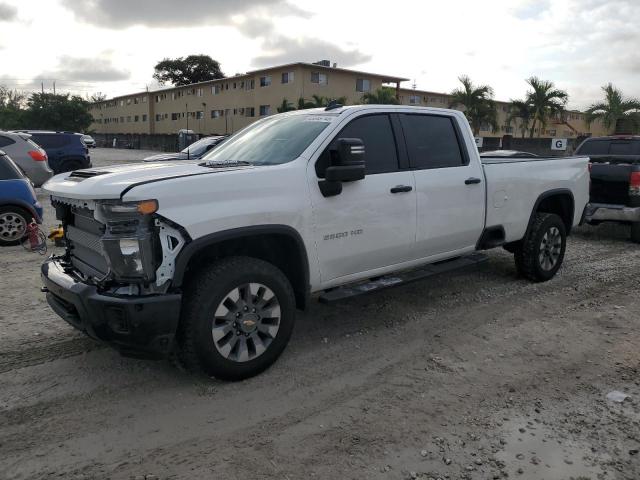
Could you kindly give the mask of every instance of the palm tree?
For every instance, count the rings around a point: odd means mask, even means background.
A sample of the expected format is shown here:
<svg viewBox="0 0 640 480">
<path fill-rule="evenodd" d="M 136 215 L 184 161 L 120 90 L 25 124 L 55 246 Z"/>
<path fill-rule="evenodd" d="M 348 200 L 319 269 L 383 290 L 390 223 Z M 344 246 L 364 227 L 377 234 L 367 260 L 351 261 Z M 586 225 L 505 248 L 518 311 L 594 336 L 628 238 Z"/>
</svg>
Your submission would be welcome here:
<svg viewBox="0 0 640 480">
<path fill-rule="evenodd" d="M 529 128 L 529 125 L 533 115 L 533 110 L 530 104 L 525 100 L 511 100 L 510 111 L 505 123 L 509 126 L 517 119 L 519 120 L 519 128 L 521 133 L 523 139 Z"/>
<path fill-rule="evenodd" d="M 538 77 L 533 76 L 526 80 L 526 81 L 533 90 L 528 91 L 526 100 L 531 106 L 533 114 L 532 116 L 533 122 L 530 129 L 530 138 L 533 138 L 536 125 L 538 125 L 540 133 L 546 126 L 547 122 L 551 117 L 559 114 L 562 115 L 568 100 L 568 96 L 567 92 L 556 88 L 553 82 L 539 79 Z"/>
<path fill-rule="evenodd" d="M 361 101 L 365 104 L 390 104 L 394 105 L 399 103 L 394 89 L 390 87 L 386 87 L 382 86 L 384 87 L 379 88 L 374 92 L 368 92 L 363 95 Z"/>
<path fill-rule="evenodd" d="M 449 106 L 451 108 L 458 106 L 464 107 L 464 112 L 472 128 L 474 135 L 478 136 L 483 125 L 489 125 L 495 132 L 498 127 L 496 106 L 493 100 L 493 89 L 487 85 L 475 85 L 467 75 L 459 76 L 459 80 L 464 87 L 453 90 L 450 94 L 451 98 Z"/>
<path fill-rule="evenodd" d="M 285 98 L 284 98 L 280 106 L 276 108 L 278 113 L 282 113 L 290 111 L 295 110 L 295 109 L 294 105 Z"/>
<path fill-rule="evenodd" d="M 614 87 L 611 82 L 601 88 L 605 93 L 605 101 L 593 104 L 587 109 L 585 117 L 587 125 L 591 125 L 595 120 L 600 120 L 607 129 L 615 131 L 616 126 L 619 120 L 625 120 L 630 123 L 634 131 L 637 131 L 640 126 L 640 100 L 629 98 L 625 99 L 621 91 Z"/>
<path fill-rule="evenodd" d="M 297 109 L 301 110 L 302 109 L 318 108 L 327 106 L 329 102 L 328 98 L 314 94 L 311 101 L 307 101 L 305 98 L 301 97 L 298 100 L 298 104 Z"/>
</svg>

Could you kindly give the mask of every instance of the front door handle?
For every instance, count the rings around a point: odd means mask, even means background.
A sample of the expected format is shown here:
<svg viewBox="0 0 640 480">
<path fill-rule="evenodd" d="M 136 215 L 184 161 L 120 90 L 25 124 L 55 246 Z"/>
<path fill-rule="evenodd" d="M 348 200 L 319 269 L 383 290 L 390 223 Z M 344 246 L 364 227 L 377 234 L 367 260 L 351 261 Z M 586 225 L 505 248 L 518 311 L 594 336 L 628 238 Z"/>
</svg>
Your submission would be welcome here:
<svg viewBox="0 0 640 480">
<path fill-rule="evenodd" d="M 477 184 L 481 183 L 481 179 L 480 178 L 472 177 L 467 179 L 466 178 L 465 183 L 466 185 Z"/>
<path fill-rule="evenodd" d="M 406 185 L 398 185 L 396 186 L 391 188 L 390 191 L 392 194 L 412 191 L 412 186 Z"/>
</svg>

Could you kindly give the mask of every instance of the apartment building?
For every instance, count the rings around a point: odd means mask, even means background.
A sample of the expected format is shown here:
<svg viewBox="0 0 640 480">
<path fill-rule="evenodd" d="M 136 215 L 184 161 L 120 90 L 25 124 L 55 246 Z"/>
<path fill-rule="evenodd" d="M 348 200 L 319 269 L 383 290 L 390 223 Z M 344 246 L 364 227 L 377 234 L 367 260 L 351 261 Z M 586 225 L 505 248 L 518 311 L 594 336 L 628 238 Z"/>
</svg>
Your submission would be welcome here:
<svg viewBox="0 0 640 480">
<path fill-rule="evenodd" d="M 249 72 L 245 74 L 179 87 L 174 87 L 151 92 L 144 92 L 118 97 L 93 104 L 90 111 L 95 121 L 91 127 L 96 133 L 107 134 L 176 134 L 181 129 L 187 128 L 201 134 L 219 134 L 232 133 L 262 117 L 277 113 L 277 109 L 286 101 L 295 107 L 301 97 L 311 102 L 314 95 L 329 98 L 345 97 L 347 104 L 358 103 L 364 93 L 374 91 L 384 85 L 391 85 L 398 90 L 404 78 L 339 68 L 325 61 L 318 64 L 294 63 Z"/>
<path fill-rule="evenodd" d="M 585 122 L 585 113 L 575 110 L 571 110 L 550 119 L 544 128 L 534 127 L 534 137 L 575 138 L 590 135 L 596 136 L 607 135 L 607 131 L 600 122 L 594 122 L 590 126 Z M 511 106 L 509 102 L 496 101 L 498 128 L 495 132 L 490 125 L 481 126 L 480 137 L 501 137 L 505 135 L 511 135 L 521 137 L 523 133 L 523 125 L 519 119 L 513 119 L 509 122 Z M 402 88 L 398 91 L 400 104 L 443 108 L 450 108 L 451 98 L 450 94 Z M 528 138 L 531 131 L 527 128 L 524 134 Z"/>
<path fill-rule="evenodd" d="M 183 86 L 121 96 L 92 104 L 90 111 L 94 120 L 90 128 L 100 134 L 176 134 L 181 129 L 189 129 L 204 135 L 233 133 L 258 119 L 276 113 L 284 100 L 295 108 L 300 98 L 311 101 L 314 95 L 332 99 L 344 97 L 347 104 L 360 103 L 364 93 L 372 92 L 384 85 L 393 87 L 401 104 L 445 108 L 449 108 L 450 98 L 449 94 L 413 89 L 401 88 L 401 82 L 409 80 L 405 78 L 333 67 L 327 60 L 316 63 L 298 62 L 249 72 L 222 79 Z M 534 137 L 551 137 L 574 138 L 587 134 L 602 135 L 607 133 L 600 123 L 587 126 L 582 111 L 567 111 L 562 116 L 550 120 L 544 128 L 535 128 Z M 482 127 L 480 137 L 522 136 L 522 129 L 519 121 L 508 122 L 510 102 L 497 101 L 499 129 L 495 131 L 488 125 Z"/>
</svg>

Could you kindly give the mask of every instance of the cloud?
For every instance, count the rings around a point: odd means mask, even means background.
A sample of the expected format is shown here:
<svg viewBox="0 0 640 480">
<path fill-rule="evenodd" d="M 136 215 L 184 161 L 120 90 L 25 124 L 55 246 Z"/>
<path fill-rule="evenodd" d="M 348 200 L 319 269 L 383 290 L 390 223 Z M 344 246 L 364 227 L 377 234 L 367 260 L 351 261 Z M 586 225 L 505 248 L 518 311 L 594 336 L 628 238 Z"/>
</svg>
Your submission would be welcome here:
<svg viewBox="0 0 640 480">
<path fill-rule="evenodd" d="M 104 82 L 108 82 L 126 80 L 130 78 L 130 72 L 120 69 L 113 65 L 107 54 L 104 53 L 95 57 L 87 58 L 81 58 L 64 55 L 58 58 L 58 65 L 55 70 L 42 73 L 39 77 L 45 78 L 58 79 L 67 81 Z"/>
<path fill-rule="evenodd" d="M 252 65 L 258 68 L 275 65 L 301 61 L 306 62 L 312 62 L 324 59 L 328 59 L 342 67 L 348 67 L 361 64 L 371 60 L 371 56 L 356 49 L 345 49 L 337 45 L 319 39 L 305 38 L 290 38 L 282 36 L 276 36 L 266 41 L 263 45 L 263 50 L 269 52 L 252 59 Z"/>
<path fill-rule="evenodd" d="M 0 3 L 0 22 L 9 22 L 13 20 L 17 17 L 17 8 L 13 6 L 9 5 L 5 3 Z"/>
<path fill-rule="evenodd" d="M 551 5 L 550 0 L 527 0 L 522 4 L 511 9 L 511 13 L 517 18 L 522 20 L 533 19 L 537 19 L 550 9 Z"/>
<path fill-rule="evenodd" d="M 259 9 L 267 9 L 272 14 L 282 16 L 306 16 L 305 12 L 298 7 L 289 3 L 285 0 L 183 0 L 179 2 L 172 0 L 137 1 L 127 0 L 62 0 L 62 4 L 73 12 L 79 19 L 98 26 L 116 29 L 126 28 L 135 25 L 141 25 L 152 27 L 190 26 L 220 24 L 224 25 L 229 24 L 232 16 Z"/>
</svg>

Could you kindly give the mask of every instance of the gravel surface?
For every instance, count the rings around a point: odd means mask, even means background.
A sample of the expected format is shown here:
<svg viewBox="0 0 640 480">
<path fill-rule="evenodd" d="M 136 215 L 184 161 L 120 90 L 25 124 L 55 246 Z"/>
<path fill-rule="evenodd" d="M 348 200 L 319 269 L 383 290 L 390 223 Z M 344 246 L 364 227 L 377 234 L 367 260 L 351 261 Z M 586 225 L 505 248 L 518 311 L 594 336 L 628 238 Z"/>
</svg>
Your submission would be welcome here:
<svg viewBox="0 0 640 480">
<path fill-rule="evenodd" d="M 489 251 L 489 261 L 477 268 L 433 278 L 329 306 L 313 303 L 308 311 L 300 314 L 290 345 L 278 362 L 261 376 L 239 383 L 224 383 L 187 374 L 167 363 L 127 359 L 79 334 L 50 311 L 39 291 L 39 255 L 25 252 L 20 246 L 0 250 L 1 292 L 0 341 L 0 478 L 130 479 L 236 478 L 241 479 L 412 479 L 640 479 L 640 359 L 638 330 L 640 247 L 628 242 L 629 229 L 619 226 L 580 227 L 569 240 L 565 265 L 553 281 L 535 285 L 517 277 L 511 255 L 501 250 Z M 144 157 L 152 152 L 98 149 L 91 151 L 95 166 Z M 47 226 L 55 223 L 47 199 L 40 197 L 47 207 Z"/>
</svg>

